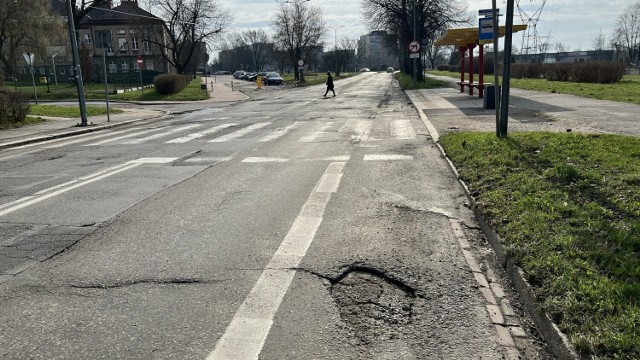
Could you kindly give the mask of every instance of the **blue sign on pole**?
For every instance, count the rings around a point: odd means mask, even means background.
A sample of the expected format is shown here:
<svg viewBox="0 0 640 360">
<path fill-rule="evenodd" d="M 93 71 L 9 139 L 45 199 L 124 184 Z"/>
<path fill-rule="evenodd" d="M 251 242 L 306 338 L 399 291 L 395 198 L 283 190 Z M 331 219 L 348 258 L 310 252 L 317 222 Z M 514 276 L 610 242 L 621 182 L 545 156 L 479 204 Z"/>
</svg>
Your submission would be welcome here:
<svg viewBox="0 0 640 360">
<path fill-rule="evenodd" d="M 479 43 L 482 44 L 490 42 L 493 40 L 493 20 L 490 16 L 485 18 L 479 18 Z"/>
</svg>

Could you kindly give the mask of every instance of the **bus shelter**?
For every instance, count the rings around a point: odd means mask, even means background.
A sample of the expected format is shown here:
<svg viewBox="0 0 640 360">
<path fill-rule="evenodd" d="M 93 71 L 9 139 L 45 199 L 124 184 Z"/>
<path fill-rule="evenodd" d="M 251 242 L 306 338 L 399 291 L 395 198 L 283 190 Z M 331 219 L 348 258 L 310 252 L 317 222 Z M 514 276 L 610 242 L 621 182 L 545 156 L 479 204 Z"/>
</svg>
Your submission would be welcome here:
<svg viewBox="0 0 640 360">
<path fill-rule="evenodd" d="M 484 87 L 491 84 L 484 84 L 484 44 L 479 41 L 478 27 L 472 28 L 448 29 L 434 44 L 438 46 L 453 45 L 459 49 L 461 57 L 460 72 L 460 81 L 456 83 L 460 86 L 460 92 L 464 93 L 465 87 L 468 87 L 469 95 L 474 95 L 474 88 L 478 88 L 479 98 L 483 98 L 484 94 Z M 474 71 L 473 67 L 474 59 L 474 48 L 479 45 L 479 57 L 478 62 L 479 66 L 478 73 L 478 82 L 474 82 Z M 469 74 L 468 80 L 465 80 L 466 75 L 465 66 L 465 55 L 468 50 L 469 54 L 468 74 Z M 513 33 L 525 30 L 528 27 L 525 25 L 513 25 Z M 504 37 L 506 32 L 504 26 L 499 26 L 498 37 Z"/>
</svg>

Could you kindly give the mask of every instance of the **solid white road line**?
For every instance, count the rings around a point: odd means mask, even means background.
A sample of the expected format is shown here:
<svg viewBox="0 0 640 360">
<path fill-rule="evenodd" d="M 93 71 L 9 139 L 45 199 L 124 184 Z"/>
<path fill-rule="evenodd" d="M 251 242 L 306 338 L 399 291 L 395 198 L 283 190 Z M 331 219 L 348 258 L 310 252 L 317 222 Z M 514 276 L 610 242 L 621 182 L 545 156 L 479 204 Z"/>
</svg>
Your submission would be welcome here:
<svg viewBox="0 0 640 360">
<path fill-rule="evenodd" d="M 412 160 L 414 159 L 412 155 L 389 154 L 388 154 L 369 154 L 364 156 L 364 161 L 387 161 L 408 160 Z"/>
<path fill-rule="evenodd" d="M 416 134 L 411 124 L 410 120 L 396 120 L 391 122 L 391 126 L 390 131 L 392 136 L 396 139 L 401 140 L 414 139 L 416 138 Z"/>
<path fill-rule="evenodd" d="M 290 269 L 297 267 L 308 249 L 323 219 L 323 215 L 332 193 L 338 189 L 345 164 L 344 162 L 336 162 L 330 164 L 309 197 L 285 238 L 247 297 L 242 304 L 214 349 L 208 356 L 206 360 L 258 359 L 260 353 L 273 323 L 273 319 L 295 275 L 295 270 Z"/>
<path fill-rule="evenodd" d="M 34 196 L 28 196 L 9 203 L 14 205 L 4 208 L 7 204 L 0 206 L 0 213 L 0 217 L 13 212 L 69 191 L 94 182 L 147 163 L 156 164 L 171 162 L 178 158 L 141 158 L 103 170 L 87 176 L 59 185 L 40 191 Z"/>
<path fill-rule="evenodd" d="M 254 131 L 267 126 L 271 124 L 271 122 L 264 122 L 260 123 L 256 123 L 245 128 L 239 130 L 208 141 L 210 142 L 224 142 L 238 138 L 248 134 Z"/>
<path fill-rule="evenodd" d="M 230 123 L 232 124 L 224 124 L 199 132 L 195 133 L 182 137 L 170 140 L 165 143 L 184 143 L 196 139 L 203 137 L 207 135 L 212 134 L 233 126 L 236 126 L 237 124 Z"/>
<path fill-rule="evenodd" d="M 213 163 L 230 161 L 233 157 L 197 157 L 193 158 L 189 158 L 184 161 L 186 163 Z"/>
<path fill-rule="evenodd" d="M 133 140 L 125 143 L 126 144 L 137 144 L 162 137 L 167 136 L 174 133 L 191 129 L 197 127 L 201 126 L 201 124 L 190 124 L 192 125 L 181 126 L 183 127 L 174 128 L 171 130 L 161 133 L 153 135 L 143 138 Z"/>
</svg>

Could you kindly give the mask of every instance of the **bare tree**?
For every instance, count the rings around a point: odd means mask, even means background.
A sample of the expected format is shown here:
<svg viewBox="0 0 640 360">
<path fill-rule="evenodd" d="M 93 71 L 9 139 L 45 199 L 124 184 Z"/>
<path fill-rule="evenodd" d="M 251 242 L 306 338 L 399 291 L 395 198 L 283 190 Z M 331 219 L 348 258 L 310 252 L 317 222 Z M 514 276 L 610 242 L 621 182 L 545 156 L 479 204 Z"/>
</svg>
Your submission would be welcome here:
<svg viewBox="0 0 640 360">
<path fill-rule="evenodd" d="M 592 44 L 593 48 L 597 53 L 597 59 L 598 61 L 602 61 L 602 53 L 605 47 L 606 43 L 605 37 L 601 29 L 599 33 L 595 38 L 592 39 Z"/>
<path fill-rule="evenodd" d="M 291 65 L 295 70 L 298 60 L 308 61 L 311 58 L 325 34 L 325 25 L 321 9 L 310 5 L 304 0 L 294 0 L 291 2 L 281 2 L 275 16 L 271 22 L 274 32 L 274 40 L 276 49 L 284 51 L 288 56 Z M 299 79 L 299 75 L 296 71 L 296 79 Z"/>
<path fill-rule="evenodd" d="M 101 7 L 105 5 L 110 5 L 112 0 L 70 0 L 73 16 L 74 26 L 77 32 L 81 22 L 84 18 L 93 8 L 97 7 Z M 77 41 L 80 41 L 79 36 Z"/>
<path fill-rule="evenodd" d="M 636 2 L 635 4 L 630 5 L 622 11 L 621 15 L 618 15 L 615 32 L 615 43 L 627 48 L 630 62 L 638 61 L 638 54 L 640 50 L 640 2 Z"/>
<path fill-rule="evenodd" d="M 274 45 L 269 43 L 269 37 L 265 31 L 261 29 L 257 30 L 248 30 L 242 33 L 242 44 L 248 48 L 250 54 L 253 67 L 256 72 L 262 70 L 267 60 L 269 54 L 272 50 Z"/>
<path fill-rule="evenodd" d="M 49 0 L 13 0 L 11 1 L 3 1 L 0 7 L 0 60 L 6 73 L 15 75 L 15 70 L 18 65 L 20 53 L 24 51 L 45 53 L 42 49 L 57 37 L 61 35 L 62 25 L 58 18 L 48 16 L 51 12 Z"/>
<path fill-rule="evenodd" d="M 211 46 L 216 39 L 216 35 L 221 34 L 227 27 L 231 21 L 231 15 L 222 8 L 218 0 L 149 0 L 150 4 L 160 18 L 164 20 L 163 24 L 164 32 L 146 32 L 144 40 L 156 45 L 163 49 L 163 57 L 181 74 L 185 73 L 194 58 L 206 55 L 206 47 Z M 201 54 L 205 46 L 205 54 Z"/>
<path fill-rule="evenodd" d="M 401 0 L 362 0 L 363 19 L 371 30 L 385 30 L 394 36 L 393 40 L 399 52 L 403 71 L 407 74 L 412 72 L 411 62 L 409 58 L 408 45 L 414 38 L 413 31 L 413 13 L 412 4 L 416 5 L 416 39 L 423 39 L 433 32 L 440 31 L 449 26 L 470 22 L 469 15 L 466 11 L 466 5 L 460 0 L 417 0 L 413 1 Z M 418 74 L 421 78 L 421 65 L 419 65 Z"/>
</svg>

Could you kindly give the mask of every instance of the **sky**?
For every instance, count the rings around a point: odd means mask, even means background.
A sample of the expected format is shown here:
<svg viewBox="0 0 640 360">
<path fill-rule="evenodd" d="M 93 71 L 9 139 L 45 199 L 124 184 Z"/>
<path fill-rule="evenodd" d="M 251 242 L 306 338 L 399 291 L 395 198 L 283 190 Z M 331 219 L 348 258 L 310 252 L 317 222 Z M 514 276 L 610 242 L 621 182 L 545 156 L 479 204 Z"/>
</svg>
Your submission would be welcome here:
<svg viewBox="0 0 640 360">
<path fill-rule="evenodd" d="M 639 0 L 519 0 L 515 0 L 527 14 L 524 18 L 531 18 L 542 7 L 536 29 L 543 42 L 548 40 L 551 51 L 555 50 L 555 44 L 560 43 L 568 50 L 592 50 L 594 40 L 602 33 L 608 44 L 616 23 L 616 19 L 626 7 Z M 333 46 L 335 36 L 339 41 L 344 38 L 356 39 L 369 32 L 362 20 L 360 0 L 309 0 L 310 5 L 322 8 L 327 26 L 339 28 L 329 28 L 325 40 L 329 48 Z M 263 29 L 271 34 L 269 21 L 274 15 L 280 0 L 216 0 L 234 16 L 234 22 L 230 30 L 239 32 L 251 29 Z M 469 12 L 477 19 L 478 9 L 491 9 L 492 0 L 462 0 L 468 7 Z M 523 40 L 523 33 L 516 33 L 513 39 L 514 46 L 519 49 Z M 515 8 L 514 24 L 527 24 L 527 20 L 522 20 L 517 7 Z M 495 0 L 502 14 L 506 14 L 506 0 Z M 504 26 L 504 15 L 500 20 Z M 532 37 L 534 32 L 530 31 Z"/>
</svg>

